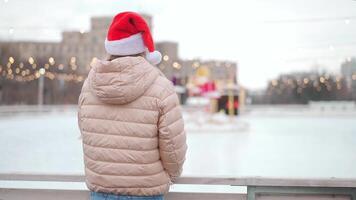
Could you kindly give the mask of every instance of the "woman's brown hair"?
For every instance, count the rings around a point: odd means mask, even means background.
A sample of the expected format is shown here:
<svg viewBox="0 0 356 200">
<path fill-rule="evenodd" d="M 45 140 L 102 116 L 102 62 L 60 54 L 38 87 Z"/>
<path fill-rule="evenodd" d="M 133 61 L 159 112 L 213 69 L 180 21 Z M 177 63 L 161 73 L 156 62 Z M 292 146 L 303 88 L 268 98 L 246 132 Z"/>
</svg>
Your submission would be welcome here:
<svg viewBox="0 0 356 200">
<path fill-rule="evenodd" d="M 107 59 L 105 60 L 110 61 L 111 61 L 117 58 L 126 57 L 130 56 L 131 57 L 143 56 L 142 57 L 144 56 L 144 53 L 138 53 L 140 54 L 128 55 L 123 56 L 121 55 L 108 55 Z"/>
</svg>

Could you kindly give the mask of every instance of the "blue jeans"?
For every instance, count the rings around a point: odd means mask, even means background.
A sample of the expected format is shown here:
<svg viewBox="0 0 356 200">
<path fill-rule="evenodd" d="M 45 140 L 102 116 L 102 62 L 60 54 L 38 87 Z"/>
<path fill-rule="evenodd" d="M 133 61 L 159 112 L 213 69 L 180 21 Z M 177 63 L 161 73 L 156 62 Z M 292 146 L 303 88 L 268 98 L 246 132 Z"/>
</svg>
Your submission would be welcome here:
<svg viewBox="0 0 356 200">
<path fill-rule="evenodd" d="M 121 195 L 111 194 L 107 193 L 95 192 L 91 191 L 90 196 L 90 200 L 164 200 L 163 195 L 147 196 L 139 196 Z"/>
</svg>

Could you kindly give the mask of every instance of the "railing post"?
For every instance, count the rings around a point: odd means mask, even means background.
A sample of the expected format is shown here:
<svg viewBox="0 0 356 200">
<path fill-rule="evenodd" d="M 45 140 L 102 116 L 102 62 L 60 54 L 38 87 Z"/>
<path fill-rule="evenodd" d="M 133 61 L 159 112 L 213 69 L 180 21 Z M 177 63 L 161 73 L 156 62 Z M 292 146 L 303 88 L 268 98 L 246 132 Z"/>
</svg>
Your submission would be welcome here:
<svg viewBox="0 0 356 200">
<path fill-rule="evenodd" d="M 278 196 L 282 194 L 285 195 L 344 195 L 349 196 L 351 200 L 356 200 L 356 188 L 342 187 L 319 187 L 297 186 L 248 186 L 247 191 L 247 200 L 255 200 L 256 196 L 261 194 L 266 195 Z"/>
<path fill-rule="evenodd" d="M 256 187 L 254 186 L 247 186 L 247 200 L 255 200 L 255 198 L 256 192 L 255 194 L 256 190 Z"/>
<path fill-rule="evenodd" d="M 352 193 L 351 196 L 351 200 L 356 200 L 356 189 L 354 188 Z"/>
</svg>

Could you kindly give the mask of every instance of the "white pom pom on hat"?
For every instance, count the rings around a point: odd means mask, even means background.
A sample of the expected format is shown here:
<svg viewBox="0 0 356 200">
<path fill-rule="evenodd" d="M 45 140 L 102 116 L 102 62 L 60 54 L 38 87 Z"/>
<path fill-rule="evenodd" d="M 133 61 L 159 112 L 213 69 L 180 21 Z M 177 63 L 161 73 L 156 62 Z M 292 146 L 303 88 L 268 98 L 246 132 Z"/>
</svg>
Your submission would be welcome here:
<svg viewBox="0 0 356 200">
<path fill-rule="evenodd" d="M 146 58 L 150 63 L 155 65 L 161 62 L 162 57 L 161 53 L 155 50 L 154 46 L 154 42 L 149 28 L 145 20 L 138 13 L 132 12 L 123 12 L 115 16 L 109 28 L 106 40 L 105 41 L 105 48 L 107 52 L 112 55 L 119 55 L 123 56 L 128 55 L 133 55 L 145 52 L 146 54 Z"/>
<path fill-rule="evenodd" d="M 151 64 L 156 65 L 160 63 L 162 59 L 162 56 L 160 52 L 158 51 L 155 51 L 151 52 L 146 52 L 146 58 Z"/>
</svg>

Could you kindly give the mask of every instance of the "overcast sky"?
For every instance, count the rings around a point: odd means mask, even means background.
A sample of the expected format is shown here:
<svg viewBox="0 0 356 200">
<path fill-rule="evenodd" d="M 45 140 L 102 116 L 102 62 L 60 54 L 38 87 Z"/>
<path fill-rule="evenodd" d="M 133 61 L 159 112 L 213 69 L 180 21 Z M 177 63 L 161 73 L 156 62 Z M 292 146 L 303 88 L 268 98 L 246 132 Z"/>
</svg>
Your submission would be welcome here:
<svg viewBox="0 0 356 200">
<path fill-rule="evenodd" d="M 92 0 L 0 0 L 0 40 L 37 40 L 60 41 L 60 32 L 64 30 L 89 30 L 90 16 L 111 16 L 119 12 L 128 10 L 147 13 L 153 15 L 154 33 L 155 41 L 175 41 L 179 43 L 179 53 L 182 58 L 225 59 L 238 62 L 239 68 L 238 78 L 241 84 L 249 88 L 262 88 L 266 86 L 268 80 L 275 78 L 281 73 L 323 68 L 332 72 L 338 72 L 341 62 L 348 57 L 356 56 L 356 0 L 214 0 Z"/>
</svg>

